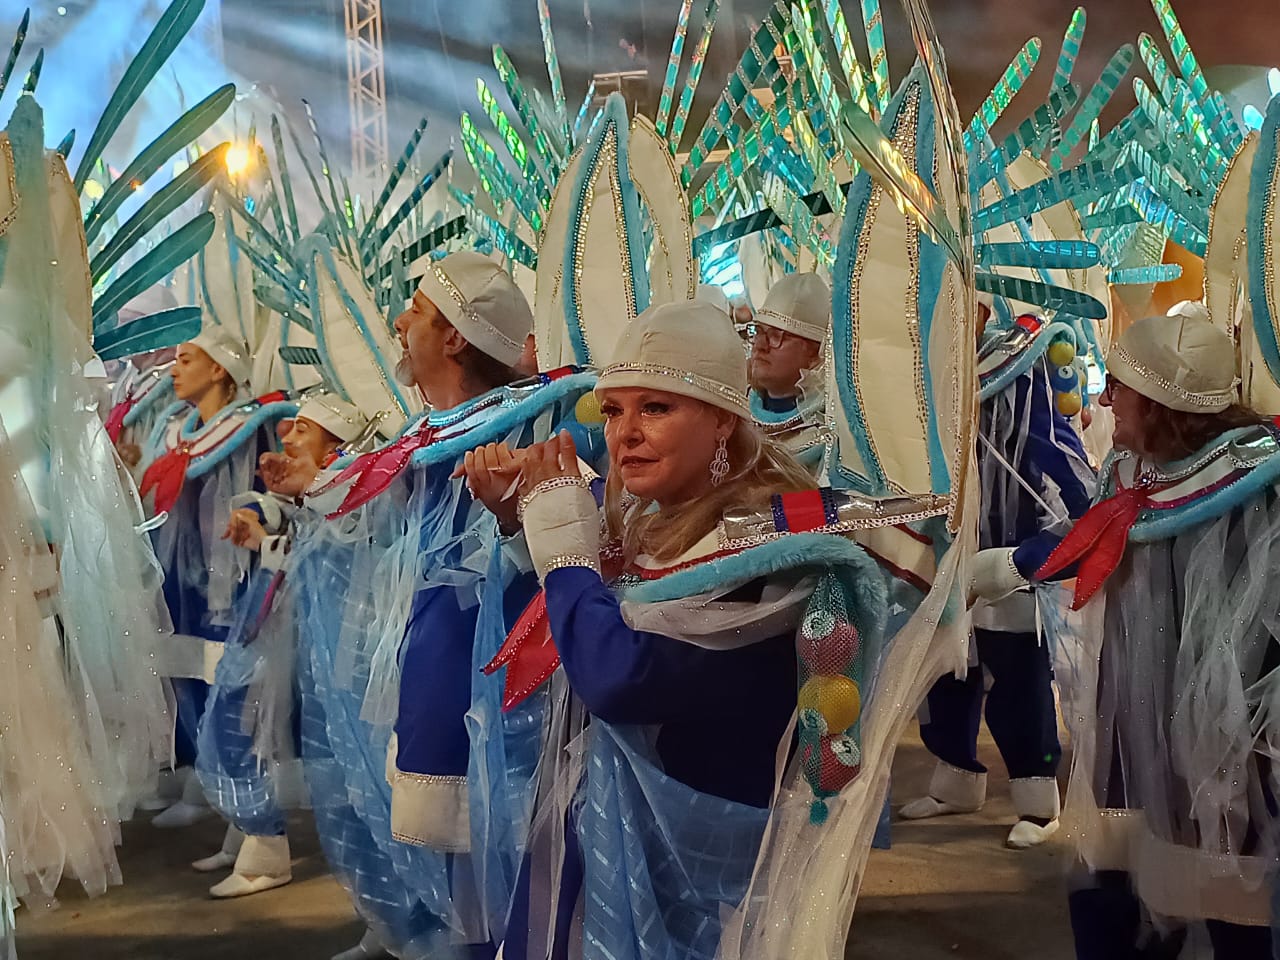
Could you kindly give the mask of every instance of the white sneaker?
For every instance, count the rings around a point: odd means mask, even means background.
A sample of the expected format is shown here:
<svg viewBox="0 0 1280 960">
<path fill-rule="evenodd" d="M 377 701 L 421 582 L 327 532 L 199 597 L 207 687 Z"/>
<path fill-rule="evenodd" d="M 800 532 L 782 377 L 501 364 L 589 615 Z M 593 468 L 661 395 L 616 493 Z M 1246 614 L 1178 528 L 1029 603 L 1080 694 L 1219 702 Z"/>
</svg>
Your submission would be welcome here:
<svg viewBox="0 0 1280 960">
<path fill-rule="evenodd" d="M 372 930 L 367 929 L 359 943 L 353 947 L 333 956 L 330 960 L 385 960 L 391 960 L 392 956 L 389 952 L 381 943 Z"/>
<path fill-rule="evenodd" d="M 1006 840 L 1006 846 L 1012 849 L 1027 849 L 1041 845 L 1051 838 L 1059 830 L 1060 824 L 1059 819 L 1055 819 L 1043 826 L 1028 820 L 1019 820 L 1013 827 Z"/>
<path fill-rule="evenodd" d="M 931 796 L 927 796 L 906 803 L 899 810 L 900 819 L 911 820 L 917 820 L 946 815 L 974 813 L 981 809 L 981 804 L 974 806 L 944 802 Z"/>
</svg>

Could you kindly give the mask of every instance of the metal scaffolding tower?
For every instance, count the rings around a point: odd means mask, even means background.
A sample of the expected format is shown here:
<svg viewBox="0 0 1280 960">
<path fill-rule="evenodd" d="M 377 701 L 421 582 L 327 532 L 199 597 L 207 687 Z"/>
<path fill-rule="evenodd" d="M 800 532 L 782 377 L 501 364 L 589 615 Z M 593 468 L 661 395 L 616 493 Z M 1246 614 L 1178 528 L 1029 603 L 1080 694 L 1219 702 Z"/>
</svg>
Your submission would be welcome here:
<svg viewBox="0 0 1280 960">
<path fill-rule="evenodd" d="M 388 163 L 387 105 L 383 44 L 383 25 L 380 0 L 344 0 L 347 44 L 348 82 L 353 182 L 363 187 L 374 181 Z"/>
</svg>

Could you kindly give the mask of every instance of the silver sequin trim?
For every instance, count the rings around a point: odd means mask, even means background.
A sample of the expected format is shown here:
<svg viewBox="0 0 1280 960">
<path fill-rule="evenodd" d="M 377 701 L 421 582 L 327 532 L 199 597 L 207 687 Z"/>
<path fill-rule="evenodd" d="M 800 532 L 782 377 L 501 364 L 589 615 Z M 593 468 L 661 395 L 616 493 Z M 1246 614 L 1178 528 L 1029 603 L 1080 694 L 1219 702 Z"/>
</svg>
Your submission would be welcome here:
<svg viewBox="0 0 1280 960">
<path fill-rule="evenodd" d="M 1192 392 L 1169 380 L 1137 361 L 1123 346 L 1116 344 L 1112 348 L 1118 357 L 1130 366 L 1138 375 L 1187 402 L 1197 406 L 1212 407 L 1231 402 L 1235 399 L 1235 388 L 1240 382 L 1238 378 L 1233 380 L 1231 387 L 1223 390 L 1210 392 Z"/>
<path fill-rule="evenodd" d="M 663 365 L 636 361 L 613 364 L 605 368 L 600 376 L 600 386 L 607 389 L 607 384 L 602 381 L 614 374 L 637 373 L 666 377 L 683 382 L 718 395 L 738 406 L 749 408 L 747 398 L 745 394 L 729 386 L 687 371 Z"/>
</svg>

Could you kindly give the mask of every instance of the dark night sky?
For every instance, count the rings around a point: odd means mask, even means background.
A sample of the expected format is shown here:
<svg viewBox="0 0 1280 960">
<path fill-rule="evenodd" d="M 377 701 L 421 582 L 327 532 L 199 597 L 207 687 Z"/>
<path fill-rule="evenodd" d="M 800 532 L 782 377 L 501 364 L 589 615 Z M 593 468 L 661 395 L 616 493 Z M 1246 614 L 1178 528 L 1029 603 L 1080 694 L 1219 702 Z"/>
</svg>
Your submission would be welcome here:
<svg viewBox="0 0 1280 960">
<path fill-rule="evenodd" d="M 501 43 L 527 81 L 546 88 L 535 0 L 383 0 L 389 80 L 392 103 L 392 151 L 420 114 L 440 115 L 443 123 L 453 123 L 460 108 L 477 112 L 474 84 L 477 72 L 487 71 L 492 81 L 490 45 Z M 229 63 L 246 78 L 271 85 L 285 104 L 305 95 L 319 108 L 333 137 L 345 136 L 345 68 L 341 0 L 222 0 L 223 31 Z M 969 116 L 1022 43 L 1035 34 L 1044 40 L 1041 68 L 1031 90 L 1047 88 L 1063 31 L 1076 5 L 1072 0 L 935 0 L 932 10 L 946 49 L 962 115 Z M 569 99 L 580 96 L 592 72 L 649 67 L 651 99 L 655 104 L 680 0 L 549 0 Z M 1177 11 L 1203 65 L 1280 63 L 1280 49 L 1275 42 L 1280 16 L 1278 0 L 1175 0 Z M 1144 30 L 1160 36 L 1149 0 L 1101 0 L 1088 6 L 1089 24 L 1077 78 L 1090 83 L 1115 48 Z M 724 0 L 699 100 L 703 108 L 715 97 L 751 27 L 769 6 L 768 0 Z M 895 0 L 883 0 L 894 79 L 908 68 L 912 55 L 904 17 Z M 857 3 L 846 2 L 846 15 L 857 38 L 862 31 Z"/>
</svg>

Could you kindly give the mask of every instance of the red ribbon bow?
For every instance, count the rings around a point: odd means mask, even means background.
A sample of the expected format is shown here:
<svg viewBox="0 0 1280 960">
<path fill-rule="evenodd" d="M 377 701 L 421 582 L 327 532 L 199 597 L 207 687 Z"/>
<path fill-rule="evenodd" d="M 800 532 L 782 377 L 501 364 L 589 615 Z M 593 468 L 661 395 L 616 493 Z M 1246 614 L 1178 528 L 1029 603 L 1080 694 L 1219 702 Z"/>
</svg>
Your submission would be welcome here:
<svg viewBox="0 0 1280 960">
<path fill-rule="evenodd" d="M 482 670 L 487 675 L 491 675 L 503 667 L 507 667 L 504 685 L 502 708 L 505 713 L 520 704 L 552 675 L 560 664 L 560 658 L 551 634 L 544 592 L 540 590 L 519 618 L 497 654 Z"/>
<path fill-rule="evenodd" d="M 191 457 L 190 448 L 184 445 L 159 457 L 145 471 L 140 488 L 140 494 L 144 499 L 151 490 L 155 489 L 154 510 L 156 515 L 172 510 L 182 491 Z"/>
<path fill-rule="evenodd" d="M 124 427 L 124 420 L 136 405 L 137 401 L 134 397 L 129 397 L 112 408 L 105 423 L 105 428 L 108 435 L 113 444 L 118 443 Z"/>
<path fill-rule="evenodd" d="M 349 514 L 388 489 L 401 472 L 408 466 L 414 452 L 432 443 L 437 437 L 439 430 L 424 423 L 419 429 L 376 451 L 363 455 L 344 470 L 334 482 L 335 486 L 344 483 L 354 477 L 355 481 L 338 509 L 328 516 L 330 520 Z"/>
<path fill-rule="evenodd" d="M 1048 579 L 1080 559 L 1072 606 L 1072 610 L 1080 610 L 1095 594 L 1119 565 L 1127 545 L 1129 533 L 1142 510 L 1150 506 L 1154 485 L 1149 481 L 1140 481 L 1131 488 L 1119 488 L 1113 496 L 1097 503 L 1078 520 L 1072 529 L 1035 574 L 1036 579 Z"/>
</svg>

